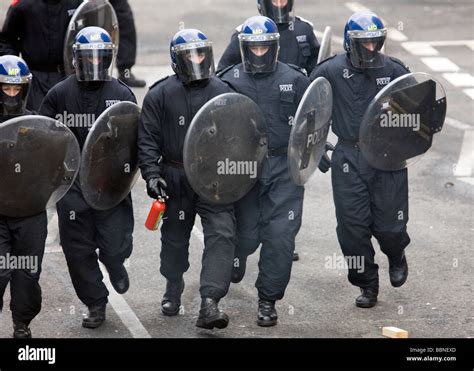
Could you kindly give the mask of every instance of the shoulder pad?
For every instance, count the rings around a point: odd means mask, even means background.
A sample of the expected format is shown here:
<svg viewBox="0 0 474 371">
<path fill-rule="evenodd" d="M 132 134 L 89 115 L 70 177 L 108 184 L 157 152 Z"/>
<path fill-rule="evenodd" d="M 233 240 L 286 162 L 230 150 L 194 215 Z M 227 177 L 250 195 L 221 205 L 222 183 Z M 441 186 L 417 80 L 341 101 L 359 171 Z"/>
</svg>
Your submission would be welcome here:
<svg viewBox="0 0 474 371">
<path fill-rule="evenodd" d="M 166 76 L 152 84 L 149 88 L 149 90 L 150 90 L 162 82 L 168 79 L 171 76 Z"/>
<path fill-rule="evenodd" d="M 409 71 L 410 71 L 409 67 L 404 63 L 400 60 L 394 57 L 390 56 L 389 55 L 390 60 L 391 60 L 396 63 L 400 65 L 405 69 Z"/>
<path fill-rule="evenodd" d="M 116 79 L 119 83 L 125 87 L 133 94 L 133 92 L 129 86 L 119 79 Z"/>
<path fill-rule="evenodd" d="M 303 22 L 308 24 L 312 27 L 314 27 L 314 24 L 308 20 L 306 20 L 306 19 L 299 16 L 296 16 L 295 18 Z"/>
<path fill-rule="evenodd" d="M 236 66 L 235 64 L 233 65 L 231 65 L 217 72 L 216 76 L 219 78 L 223 77 L 223 75 L 227 73 L 230 70 Z"/>
<path fill-rule="evenodd" d="M 333 55 L 330 57 L 322 61 L 318 64 L 316 65 L 319 66 L 333 59 L 338 55 L 336 54 L 334 55 Z"/>
<path fill-rule="evenodd" d="M 291 68 L 305 75 L 306 76 L 308 75 L 306 69 L 303 68 L 299 66 L 292 64 L 288 64 L 290 63 L 286 64 Z"/>
<path fill-rule="evenodd" d="M 235 28 L 236 31 L 240 33 L 242 30 L 243 24 L 241 24 Z"/>
</svg>

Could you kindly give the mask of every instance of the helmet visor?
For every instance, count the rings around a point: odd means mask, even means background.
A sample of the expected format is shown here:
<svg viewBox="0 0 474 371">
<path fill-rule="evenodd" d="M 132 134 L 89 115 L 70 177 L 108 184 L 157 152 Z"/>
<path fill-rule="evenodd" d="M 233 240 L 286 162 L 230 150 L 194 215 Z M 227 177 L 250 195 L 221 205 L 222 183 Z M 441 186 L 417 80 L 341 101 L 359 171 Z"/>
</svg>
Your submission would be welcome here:
<svg viewBox="0 0 474 371">
<path fill-rule="evenodd" d="M 77 81 L 110 81 L 112 78 L 112 72 L 115 56 L 115 47 L 111 44 L 88 44 L 84 45 L 74 45 L 74 53 L 76 72 Z"/>
<path fill-rule="evenodd" d="M 294 0 L 264 0 L 260 2 L 260 11 L 262 15 L 270 18 L 279 24 L 288 23 L 294 20 Z"/>
<path fill-rule="evenodd" d="M 355 68 L 379 68 L 384 66 L 384 62 L 381 56 L 381 51 L 384 46 L 387 30 L 379 30 L 377 31 L 349 31 L 349 37 L 351 41 L 351 48 L 350 52 L 351 56 L 351 61 Z"/>
<path fill-rule="evenodd" d="M 269 73 L 275 71 L 279 53 L 279 34 L 251 35 L 241 34 L 239 37 L 241 54 L 244 72 L 249 73 Z"/>
<path fill-rule="evenodd" d="M 172 48 L 172 52 L 174 52 L 176 56 L 176 72 L 181 81 L 185 83 L 207 79 L 215 74 L 215 69 L 212 45 L 212 42 L 197 42 L 199 43 L 194 43 L 178 45 Z"/>
</svg>

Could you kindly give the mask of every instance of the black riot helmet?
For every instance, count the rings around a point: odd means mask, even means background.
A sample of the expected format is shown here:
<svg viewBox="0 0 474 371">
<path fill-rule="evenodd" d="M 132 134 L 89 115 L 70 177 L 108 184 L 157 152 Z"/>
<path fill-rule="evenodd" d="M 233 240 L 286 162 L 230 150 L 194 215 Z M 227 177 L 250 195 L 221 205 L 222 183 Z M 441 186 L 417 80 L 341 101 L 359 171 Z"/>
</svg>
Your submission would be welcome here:
<svg viewBox="0 0 474 371">
<path fill-rule="evenodd" d="M 17 56 L 11 55 L 0 56 L 0 85 L 1 89 L 0 94 L 0 114 L 7 115 L 22 115 L 25 111 L 26 104 L 31 85 L 32 75 L 25 61 Z"/>
<path fill-rule="evenodd" d="M 294 19 L 294 0 L 258 0 L 258 9 L 261 15 L 268 17 L 278 24 L 291 23 Z"/>
</svg>

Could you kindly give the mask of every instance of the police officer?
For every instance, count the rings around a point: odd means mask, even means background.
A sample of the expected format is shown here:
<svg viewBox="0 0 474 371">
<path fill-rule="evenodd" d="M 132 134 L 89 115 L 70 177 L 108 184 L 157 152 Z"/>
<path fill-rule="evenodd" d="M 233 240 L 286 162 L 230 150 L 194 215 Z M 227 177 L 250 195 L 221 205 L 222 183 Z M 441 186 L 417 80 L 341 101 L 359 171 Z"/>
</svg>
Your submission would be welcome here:
<svg viewBox="0 0 474 371">
<path fill-rule="evenodd" d="M 287 150 L 293 117 L 310 81 L 298 67 L 287 65 L 277 61 L 279 50 L 279 37 L 277 25 L 269 18 L 262 16 L 249 18 L 243 25 L 239 38 L 243 63 L 225 69 L 219 76 L 235 90 L 247 96 L 259 104 L 266 119 L 269 152 L 259 173 L 257 184 L 246 196 L 235 204 L 237 223 L 236 263 L 233 268 L 232 282 L 236 283 L 241 281 L 245 273 L 247 256 L 253 253 L 262 242 L 259 264 L 259 273 L 256 285 L 259 297 L 258 314 L 258 326 L 272 326 L 277 324 L 276 301 L 282 299 L 290 279 L 293 254 L 295 247 L 295 238 L 301 226 L 303 205 L 304 187 L 298 186 L 291 180 L 287 164 Z"/>
<path fill-rule="evenodd" d="M 279 60 L 284 63 L 294 64 L 306 70 L 309 76 L 317 63 L 320 45 L 314 33 L 313 24 L 299 17 L 294 17 L 294 0 L 257 0 L 258 9 L 261 15 L 271 18 L 277 24 L 280 37 L 280 43 L 281 49 L 279 55 Z M 219 71 L 229 66 L 241 63 L 240 50 L 238 36 L 241 30 L 242 26 L 238 26 L 234 34 L 232 35 L 231 40 L 220 61 L 218 67 Z"/>
<path fill-rule="evenodd" d="M 372 235 L 376 238 L 383 253 L 388 256 L 390 281 L 394 287 L 402 286 L 407 279 L 408 268 L 404 250 L 411 241 L 407 233 L 408 211 L 408 188 L 407 169 L 393 172 L 383 171 L 372 168 L 361 154 L 358 143 L 360 125 L 364 114 L 371 101 L 381 89 L 391 81 L 409 72 L 408 68 L 399 60 L 384 55 L 380 52 L 384 44 L 387 31 L 379 17 L 371 12 L 360 12 L 352 15 L 346 25 L 344 33 L 344 47 L 347 53 L 338 55 L 320 64 L 311 75 L 312 80 L 322 76 L 330 81 L 334 93 L 333 130 L 339 139 L 332 158 L 332 180 L 337 220 L 337 235 L 343 252 L 346 257 L 363 257 L 364 267 L 350 267 L 348 277 L 352 284 L 361 288 L 361 295 L 356 300 L 356 306 L 364 308 L 372 307 L 376 304 L 379 287 L 378 266 L 374 261 L 375 252 L 371 242 Z M 326 162 L 326 171 L 331 167 L 331 163 Z"/>
<path fill-rule="evenodd" d="M 28 64 L 34 77 L 30 94 L 27 105 L 30 110 L 38 110 L 45 95 L 52 87 L 65 77 L 63 60 L 64 40 L 69 22 L 76 8 L 81 4 L 82 0 L 14 0 L 9 8 L 0 37 L 0 55 L 21 55 Z"/>
<path fill-rule="evenodd" d="M 160 271 L 167 280 L 167 284 L 161 307 L 163 314 L 169 316 L 178 315 L 184 284 L 183 275 L 189 268 L 188 253 L 190 237 L 196 214 L 200 216 L 203 226 L 205 247 L 203 254 L 200 287 L 202 302 L 196 326 L 207 329 L 224 328 L 228 325 L 229 317 L 218 309 L 218 303 L 228 292 L 234 254 L 235 219 L 232 205 L 211 205 L 200 198 L 192 189 L 186 177 L 183 165 L 183 148 L 185 136 L 193 118 L 203 105 L 216 96 L 232 91 L 227 85 L 213 75 L 214 67 L 212 44 L 202 32 L 194 29 L 186 29 L 179 32 L 173 37 L 170 48 L 173 69 L 176 74 L 159 81 L 151 88 L 144 101 L 139 132 L 139 165 L 147 186 L 148 195 L 152 198 L 164 197 L 167 191 L 169 197 L 162 227 L 161 267 Z"/>
<path fill-rule="evenodd" d="M 47 219 L 46 212 L 44 211 L 36 215 L 22 218 L 16 218 L 0 215 L 0 256 L 7 260 L 11 260 L 6 256 L 15 257 L 28 257 L 37 261 L 37 269 L 23 269 L 19 267 L 16 269 L 0 268 L 0 312 L 3 307 L 3 298 L 6 287 L 10 283 L 11 300 L 10 305 L 14 326 L 14 338 L 31 338 L 30 323 L 41 310 L 42 297 L 39 282 L 47 232 Z M 25 61 L 16 56 L 1 56 L 0 61 L 0 124 L 10 119 L 32 113 L 25 109 L 31 84 L 32 76 Z"/>
<path fill-rule="evenodd" d="M 133 12 L 127 0 L 110 0 L 111 5 L 113 6 L 116 13 L 120 29 L 120 36 L 119 48 L 117 58 L 117 66 L 119 74 L 119 78 L 130 87 L 144 87 L 147 83 L 144 81 L 135 77 L 131 71 L 132 67 L 135 65 L 137 50 L 137 38 Z"/>
<path fill-rule="evenodd" d="M 65 254 L 71 278 L 78 297 L 89 309 L 89 314 L 83 321 L 82 325 L 87 328 L 97 328 L 104 322 L 108 294 L 108 290 L 102 281 L 103 277 L 98 262 L 98 258 L 107 268 L 114 289 L 121 294 L 125 293 L 129 286 L 129 279 L 123 263 L 132 253 L 132 235 L 134 224 L 132 201 L 130 195 L 118 205 L 109 210 L 97 211 L 88 206 L 81 193 L 79 178 L 63 199 L 57 204 L 61 244 Z M 107 31 L 98 27 L 87 27 L 79 32 L 73 46 L 73 54 L 76 73 L 70 76 L 51 89 L 45 98 L 40 110 L 43 115 L 56 118 L 64 113 L 78 117 L 78 125 L 71 128 L 77 138 L 82 149 L 88 134 L 89 128 L 83 127 L 83 116 L 97 118 L 111 104 L 123 101 L 136 102 L 135 96 L 127 86 L 111 76 L 116 50 Z M 95 253 L 98 248 L 99 256 Z"/>
</svg>

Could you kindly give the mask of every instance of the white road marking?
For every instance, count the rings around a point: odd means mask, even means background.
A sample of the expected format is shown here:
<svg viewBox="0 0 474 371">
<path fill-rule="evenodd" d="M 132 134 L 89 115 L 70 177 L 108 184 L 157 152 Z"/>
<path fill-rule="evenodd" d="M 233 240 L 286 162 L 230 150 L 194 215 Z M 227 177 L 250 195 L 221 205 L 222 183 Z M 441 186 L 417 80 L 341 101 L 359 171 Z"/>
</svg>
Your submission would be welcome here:
<svg viewBox="0 0 474 371">
<path fill-rule="evenodd" d="M 460 70 L 460 69 L 457 65 L 447 58 L 441 57 L 424 57 L 426 58 L 421 58 L 422 62 L 426 64 L 430 69 L 436 72 L 456 72 Z"/>
<path fill-rule="evenodd" d="M 413 55 L 420 56 L 434 56 L 439 55 L 439 52 L 428 43 L 426 42 L 405 42 L 401 44 L 403 48 L 409 52 Z"/>
<path fill-rule="evenodd" d="M 407 36 L 397 29 L 393 27 L 388 27 L 387 30 L 388 28 L 387 38 L 389 38 L 391 40 L 398 42 L 403 42 L 407 40 L 408 40 Z"/>
<path fill-rule="evenodd" d="M 444 73 L 443 76 L 446 80 L 450 82 L 453 86 L 458 87 L 474 87 L 474 76 L 468 73 Z"/>
<path fill-rule="evenodd" d="M 105 279 L 103 280 L 109 291 L 109 296 L 108 298 L 109 302 L 123 323 L 127 328 L 130 332 L 134 338 L 151 338 L 151 336 L 142 324 L 136 315 L 122 296 L 115 292 L 110 282 L 108 273 L 105 267 L 102 263 L 98 263 L 100 264 L 100 268 Z"/>
<path fill-rule="evenodd" d="M 470 130 L 474 130 L 474 126 L 463 123 L 455 119 L 447 117 L 445 121 L 446 124 L 455 128 L 459 130 L 465 131 Z"/>
<path fill-rule="evenodd" d="M 469 96 L 473 101 L 474 99 L 474 89 L 466 89 L 462 91 Z"/>
<path fill-rule="evenodd" d="M 474 130 L 465 131 L 460 157 L 457 164 L 455 168 L 454 175 L 458 177 L 470 177 L 473 175 L 474 163 Z"/>
</svg>

